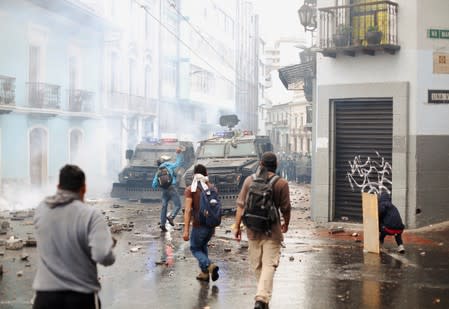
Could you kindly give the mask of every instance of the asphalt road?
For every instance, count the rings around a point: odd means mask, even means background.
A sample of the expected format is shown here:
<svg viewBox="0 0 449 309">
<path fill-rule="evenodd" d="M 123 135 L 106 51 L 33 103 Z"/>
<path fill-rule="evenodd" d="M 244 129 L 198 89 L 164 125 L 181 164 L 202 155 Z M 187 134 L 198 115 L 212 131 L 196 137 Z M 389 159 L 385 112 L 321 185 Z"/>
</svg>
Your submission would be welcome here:
<svg viewBox="0 0 449 309">
<path fill-rule="evenodd" d="M 317 227 L 310 221 L 309 214 L 308 187 L 293 185 L 292 190 L 293 211 L 291 228 L 287 234 L 279 268 L 276 273 L 271 308 L 449 308 L 449 244 L 442 241 L 448 230 L 405 236 L 406 254 L 397 254 L 392 240 L 387 240 L 385 248 L 380 255 L 363 253 L 363 244 L 360 236 L 352 237 L 353 229 L 339 234 L 328 234 L 329 226 Z M 180 308 L 252 308 L 256 284 L 247 259 L 246 241 L 236 242 L 229 231 L 234 219 L 227 216 L 211 242 L 209 249 L 211 258 L 220 266 L 220 277 L 218 281 L 207 284 L 198 282 L 195 278 L 199 271 L 196 260 L 191 255 L 188 243 L 182 240 L 182 227 L 180 223 L 174 228 L 167 225 L 169 232 L 161 233 L 158 226 L 160 204 L 156 202 L 143 204 L 113 200 L 92 200 L 88 203 L 103 210 L 106 218 L 116 229 L 124 224 L 127 229 L 114 234 L 118 241 L 116 249 L 117 261 L 112 267 L 99 267 L 102 289 L 100 296 L 104 308 L 159 308 L 163 309 Z M 5 250 L 0 244 L 0 261 L 5 269 L 0 281 L 0 308 L 31 308 L 30 301 L 33 295 L 31 284 L 35 271 L 35 248 L 27 248 L 17 251 Z M 6 235 L 0 235 L 1 240 L 13 235 L 24 238 L 32 235 L 31 217 L 18 221 L 10 221 L 13 229 Z M 182 222 L 181 213 L 176 219 L 176 223 Z M 27 260 L 21 260 L 24 255 L 28 255 Z"/>
</svg>

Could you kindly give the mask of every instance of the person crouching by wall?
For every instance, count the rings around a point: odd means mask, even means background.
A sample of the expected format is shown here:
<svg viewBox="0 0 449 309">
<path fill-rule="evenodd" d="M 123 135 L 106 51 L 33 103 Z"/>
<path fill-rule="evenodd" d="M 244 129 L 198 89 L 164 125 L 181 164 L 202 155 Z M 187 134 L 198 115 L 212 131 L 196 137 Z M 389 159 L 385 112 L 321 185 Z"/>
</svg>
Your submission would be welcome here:
<svg viewBox="0 0 449 309">
<path fill-rule="evenodd" d="M 379 240 L 382 247 L 385 237 L 389 235 L 394 236 L 397 244 L 399 253 L 404 253 L 405 249 L 403 245 L 402 234 L 405 227 L 403 223 L 399 212 L 397 208 L 392 204 L 390 196 L 387 192 L 383 192 L 380 197 L 378 204 L 379 224 L 379 234 L 380 232 Z"/>
</svg>

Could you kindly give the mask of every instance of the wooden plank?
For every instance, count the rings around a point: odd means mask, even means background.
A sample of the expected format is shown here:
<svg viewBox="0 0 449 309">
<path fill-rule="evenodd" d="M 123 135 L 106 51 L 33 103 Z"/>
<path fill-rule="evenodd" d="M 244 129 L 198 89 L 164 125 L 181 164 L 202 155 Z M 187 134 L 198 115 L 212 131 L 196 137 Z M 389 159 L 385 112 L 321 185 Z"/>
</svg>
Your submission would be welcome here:
<svg viewBox="0 0 449 309">
<path fill-rule="evenodd" d="M 363 221 L 364 237 L 364 252 L 380 253 L 379 241 L 378 218 L 378 208 L 377 195 L 363 192 L 362 195 Z"/>
</svg>

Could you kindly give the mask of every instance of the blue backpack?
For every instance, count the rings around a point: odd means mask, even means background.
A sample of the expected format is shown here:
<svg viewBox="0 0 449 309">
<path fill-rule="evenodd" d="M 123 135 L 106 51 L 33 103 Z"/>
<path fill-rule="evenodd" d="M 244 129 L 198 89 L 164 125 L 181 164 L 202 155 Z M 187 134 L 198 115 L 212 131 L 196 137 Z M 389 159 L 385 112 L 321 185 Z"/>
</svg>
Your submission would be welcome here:
<svg viewBox="0 0 449 309">
<path fill-rule="evenodd" d="M 221 223 L 222 208 L 220 199 L 219 199 L 217 191 L 209 188 L 205 191 L 199 182 L 197 187 L 200 189 L 200 205 L 198 215 L 198 219 L 200 224 L 204 226 L 211 227 L 215 227 L 220 225 Z"/>
</svg>

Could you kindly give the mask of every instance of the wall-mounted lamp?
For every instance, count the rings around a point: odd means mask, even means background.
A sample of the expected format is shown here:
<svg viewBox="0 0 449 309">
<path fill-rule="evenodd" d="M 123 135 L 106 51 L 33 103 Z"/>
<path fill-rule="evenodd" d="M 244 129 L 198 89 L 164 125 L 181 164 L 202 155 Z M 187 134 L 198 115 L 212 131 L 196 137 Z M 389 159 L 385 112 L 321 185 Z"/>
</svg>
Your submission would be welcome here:
<svg viewBox="0 0 449 309">
<path fill-rule="evenodd" d="M 316 0 L 305 0 L 304 3 L 298 11 L 298 15 L 300 20 L 300 22 L 304 27 L 305 31 L 312 31 L 316 30 L 317 26 L 317 19 Z"/>
</svg>

